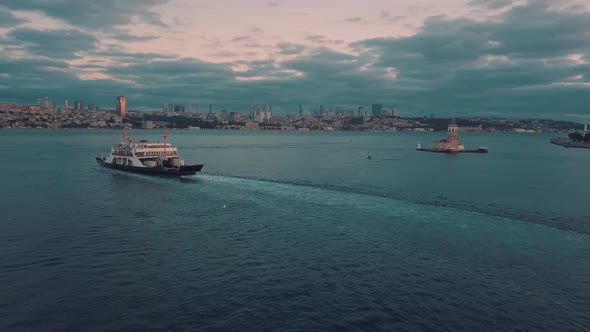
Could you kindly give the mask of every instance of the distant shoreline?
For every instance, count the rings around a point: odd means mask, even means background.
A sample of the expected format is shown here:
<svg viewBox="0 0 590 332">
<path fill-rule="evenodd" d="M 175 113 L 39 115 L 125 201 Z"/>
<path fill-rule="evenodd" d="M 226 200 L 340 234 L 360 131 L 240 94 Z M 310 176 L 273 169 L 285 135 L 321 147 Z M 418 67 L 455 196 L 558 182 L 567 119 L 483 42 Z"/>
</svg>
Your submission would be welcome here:
<svg viewBox="0 0 590 332">
<path fill-rule="evenodd" d="M 202 128 L 198 130 L 187 128 L 166 128 L 170 130 L 189 131 L 193 132 L 208 131 L 233 132 L 274 132 L 307 133 L 311 132 L 342 133 L 342 132 L 349 133 L 414 133 L 421 134 L 447 132 L 444 130 L 423 131 L 405 130 L 394 131 L 360 130 L 284 130 L 262 129 L 253 130 L 249 129 L 232 129 L 210 128 Z M 0 131 L 5 130 L 5 131 L 18 130 L 24 131 L 47 130 L 53 131 L 70 130 L 90 130 L 121 131 L 125 128 L 87 128 L 80 127 L 66 128 L 29 128 L 25 127 L 21 128 L 9 128 L 0 128 Z M 494 134 L 567 134 L 568 130 L 560 131 L 540 131 L 530 132 L 508 131 L 483 131 L 462 131 L 461 134 L 484 134 L 482 133 Z M 141 128 L 126 128 L 124 129 L 129 130 L 152 131 L 159 131 L 164 128 L 155 128 L 151 129 Z"/>
</svg>

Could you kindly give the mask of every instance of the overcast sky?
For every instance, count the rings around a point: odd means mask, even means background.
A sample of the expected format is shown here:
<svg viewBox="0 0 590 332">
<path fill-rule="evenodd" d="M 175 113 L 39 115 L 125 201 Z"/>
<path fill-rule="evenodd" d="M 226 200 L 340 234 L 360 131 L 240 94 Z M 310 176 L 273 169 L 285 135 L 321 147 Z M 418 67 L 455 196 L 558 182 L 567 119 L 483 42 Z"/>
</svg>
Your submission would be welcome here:
<svg viewBox="0 0 590 332">
<path fill-rule="evenodd" d="M 113 107 L 116 95 L 126 95 L 129 108 L 160 108 L 163 103 L 191 104 L 202 109 L 213 103 L 214 108 L 245 112 L 250 104 L 264 102 L 272 104 L 274 111 L 296 113 L 300 105 L 311 108 L 343 106 L 354 108 L 380 102 L 387 108 L 397 108 L 402 115 L 448 115 L 453 107 L 459 116 L 549 117 L 559 119 L 581 120 L 590 118 L 590 7 L 587 1 L 548 0 L 150 0 L 1 0 L 0 9 L 0 100 L 33 103 L 39 98 L 49 96 L 55 104 L 62 105 L 64 99 L 91 102 L 104 107 Z"/>
</svg>

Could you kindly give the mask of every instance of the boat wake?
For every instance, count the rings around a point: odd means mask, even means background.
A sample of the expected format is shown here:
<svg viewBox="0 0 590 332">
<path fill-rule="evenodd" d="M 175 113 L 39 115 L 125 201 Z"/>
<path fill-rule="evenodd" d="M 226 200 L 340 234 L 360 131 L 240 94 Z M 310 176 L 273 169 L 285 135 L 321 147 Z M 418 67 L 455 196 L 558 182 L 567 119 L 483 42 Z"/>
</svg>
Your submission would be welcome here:
<svg viewBox="0 0 590 332">
<path fill-rule="evenodd" d="M 539 227 L 586 236 L 590 235 L 590 233 L 582 229 L 572 229 L 561 223 L 553 216 L 545 220 L 529 212 L 515 210 L 508 212 L 506 208 L 495 205 L 485 206 L 478 206 L 470 202 L 450 202 L 445 198 L 437 197 L 417 199 L 398 197 L 334 185 L 321 185 L 309 183 L 283 182 L 273 180 L 205 174 L 195 176 L 204 182 L 215 183 L 226 186 L 235 187 L 239 189 L 273 197 L 278 197 L 282 200 L 290 200 L 323 207 L 334 208 L 358 209 L 377 212 L 385 216 L 414 219 L 418 216 L 421 221 L 428 220 L 432 222 L 457 219 L 460 214 L 461 219 L 485 219 L 490 222 L 499 221 L 505 221 L 529 224 L 534 227 Z"/>
</svg>

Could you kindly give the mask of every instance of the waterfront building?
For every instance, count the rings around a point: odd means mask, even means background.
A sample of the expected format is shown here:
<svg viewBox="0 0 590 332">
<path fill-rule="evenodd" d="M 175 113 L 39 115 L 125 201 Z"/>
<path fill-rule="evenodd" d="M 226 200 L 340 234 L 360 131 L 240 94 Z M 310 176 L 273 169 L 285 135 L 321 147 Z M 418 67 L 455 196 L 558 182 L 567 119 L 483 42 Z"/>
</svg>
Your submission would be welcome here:
<svg viewBox="0 0 590 332">
<path fill-rule="evenodd" d="M 244 129 L 249 130 L 258 130 L 259 128 L 259 124 L 256 122 L 248 122 L 244 124 Z"/>
<path fill-rule="evenodd" d="M 126 98 L 123 96 L 118 96 L 116 99 L 116 109 L 119 115 L 122 119 L 124 119 L 126 115 Z"/>
</svg>

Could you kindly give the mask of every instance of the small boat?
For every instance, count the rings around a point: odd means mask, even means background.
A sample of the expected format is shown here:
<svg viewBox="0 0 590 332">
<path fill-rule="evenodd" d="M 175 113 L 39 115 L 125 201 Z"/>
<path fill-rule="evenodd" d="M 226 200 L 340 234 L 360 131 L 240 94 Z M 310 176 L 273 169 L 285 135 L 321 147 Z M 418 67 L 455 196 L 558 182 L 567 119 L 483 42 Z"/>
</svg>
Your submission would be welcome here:
<svg viewBox="0 0 590 332">
<path fill-rule="evenodd" d="M 179 158 L 177 148 L 166 142 L 167 137 L 166 130 L 164 128 L 163 143 L 155 142 L 151 142 L 147 140 L 132 141 L 127 139 L 126 131 L 123 132 L 123 139 L 121 143 L 112 146 L 110 155 L 106 156 L 96 157 L 97 163 L 105 167 L 123 171 L 155 175 L 178 176 L 194 175 L 203 168 L 203 164 L 185 165 L 185 161 Z"/>
<path fill-rule="evenodd" d="M 365 158 L 368 160 L 372 160 L 372 157 L 370 155 Z"/>
</svg>

